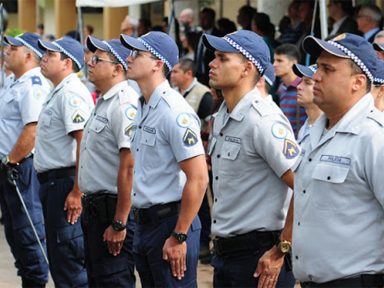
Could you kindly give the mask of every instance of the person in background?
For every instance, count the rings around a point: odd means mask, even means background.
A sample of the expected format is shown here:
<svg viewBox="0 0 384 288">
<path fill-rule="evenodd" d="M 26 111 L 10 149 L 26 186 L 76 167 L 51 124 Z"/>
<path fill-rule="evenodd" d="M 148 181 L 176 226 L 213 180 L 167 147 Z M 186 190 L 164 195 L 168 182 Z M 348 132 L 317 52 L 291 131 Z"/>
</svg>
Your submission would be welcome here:
<svg viewBox="0 0 384 288">
<path fill-rule="evenodd" d="M 378 6 L 370 4 L 365 5 L 361 5 L 358 11 L 357 16 L 357 21 L 358 29 L 362 34 L 362 35 L 368 42 L 373 43 L 375 37 L 377 33 L 381 30 L 382 26 L 382 14 L 381 10 Z"/>
<path fill-rule="evenodd" d="M 137 35 L 138 21 L 138 20 L 128 15 L 127 15 L 122 22 L 120 27 L 120 31 L 123 35 L 124 34 L 135 37 Z"/>
<path fill-rule="evenodd" d="M 330 0 L 328 6 L 329 17 L 333 20 L 332 30 L 330 30 L 329 35 L 326 40 L 328 40 L 333 38 L 339 34 L 343 33 L 347 33 L 359 34 L 359 32 L 356 21 L 353 17 L 354 9 L 352 4 L 352 0 Z"/>
<path fill-rule="evenodd" d="M 296 75 L 301 78 L 301 82 L 297 85 L 297 104 L 304 108 L 307 115 L 307 118 L 303 126 L 301 127 L 297 137 L 297 142 L 301 145 L 305 139 L 309 134 L 312 126 L 322 113 L 318 106 L 313 102 L 314 96 L 314 83 L 313 76 L 316 71 L 317 65 L 305 66 L 298 64 L 293 65 L 293 70 Z"/>
<path fill-rule="evenodd" d="M 380 59 L 384 59 L 384 30 L 381 31 L 375 35 L 375 37 L 374 41 L 373 46 L 376 51 L 377 55 Z"/>
<path fill-rule="evenodd" d="M 300 53 L 297 47 L 292 44 L 284 44 L 275 48 L 275 54 L 273 66 L 274 67 L 276 76 L 281 78 L 281 83 L 277 91 L 280 108 L 289 120 L 296 136 L 304 123 L 306 118 L 305 109 L 297 104 L 297 86 L 301 80 L 292 70 L 293 65 L 298 63 L 300 58 Z"/>
<path fill-rule="evenodd" d="M 377 63 L 376 68 L 374 73 L 374 77 L 373 84 L 371 89 L 371 93 L 374 99 L 375 107 L 379 110 L 383 112 L 384 110 L 384 60 L 380 59 L 377 59 Z"/>
<path fill-rule="evenodd" d="M 237 19 L 237 23 L 243 28 L 241 29 L 250 30 L 252 29 L 252 19 L 254 15 L 257 11 L 257 9 L 249 5 L 243 5 L 238 11 Z"/>
</svg>

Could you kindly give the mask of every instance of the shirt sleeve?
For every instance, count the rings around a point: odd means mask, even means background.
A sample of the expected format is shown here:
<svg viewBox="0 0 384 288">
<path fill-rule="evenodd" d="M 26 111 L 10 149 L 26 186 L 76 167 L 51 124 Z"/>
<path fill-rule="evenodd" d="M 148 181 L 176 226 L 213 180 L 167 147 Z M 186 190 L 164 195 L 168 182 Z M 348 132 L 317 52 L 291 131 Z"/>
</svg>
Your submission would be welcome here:
<svg viewBox="0 0 384 288">
<path fill-rule="evenodd" d="M 168 135 L 169 142 L 174 154 L 177 161 L 180 162 L 187 159 L 200 155 L 204 154 L 204 150 L 201 139 L 200 132 L 200 121 L 195 113 L 189 112 L 181 112 L 179 113 L 171 114 L 167 119 L 167 127 L 166 132 Z"/>
<path fill-rule="evenodd" d="M 131 145 L 130 137 L 129 136 L 129 132 L 132 128 L 134 119 L 136 115 L 137 111 L 137 107 L 131 103 L 127 102 L 129 103 L 119 104 L 118 102 L 116 103 L 120 106 L 116 109 L 117 113 L 112 114 L 112 130 L 117 142 L 119 150 L 123 148 L 127 148 L 130 149 Z"/>
<path fill-rule="evenodd" d="M 88 103 L 85 97 L 92 97 L 89 93 L 86 95 L 77 94 L 71 91 L 61 95 L 63 98 L 63 119 L 66 132 L 68 134 L 74 131 L 83 130 L 86 122 L 90 116 L 91 111 L 92 107 Z"/>
<path fill-rule="evenodd" d="M 48 92 L 41 84 L 41 81 L 31 85 L 27 80 L 20 90 L 19 110 L 21 111 L 21 116 L 23 125 L 30 123 L 37 122 L 40 113 L 44 102 Z M 34 76 L 37 77 L 39 76 Z"/>
<path fill-rule="evenodd" d="M 256 150 L 276 174 L 280 177 L 294 165 L 300 153 L 300 148 L 296 141 L 290 125 L 287 120 L 280 115 L 271 115 L 266 117 L 261 117 L 254 128 L 253 139 L 254 146 Z"/>
</svg>

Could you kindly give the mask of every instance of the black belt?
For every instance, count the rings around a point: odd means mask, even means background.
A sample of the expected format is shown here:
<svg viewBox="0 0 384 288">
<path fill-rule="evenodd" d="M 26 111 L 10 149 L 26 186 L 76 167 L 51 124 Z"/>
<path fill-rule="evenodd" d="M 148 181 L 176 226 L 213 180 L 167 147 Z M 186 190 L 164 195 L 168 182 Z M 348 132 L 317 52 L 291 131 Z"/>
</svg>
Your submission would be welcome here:
<svg viewBox="0 0 384 288">
<path fill-rule="evenodd" d="M 261 248 L 264 248 L 268 246 L 271 247 L 277 242 L 281 231 L 253 231 L 251 232 L 227 238 L 217 237 L 213 240 L 214 248 L 215 253 L 220 256 L 237 252 L 242 251 L 250 251 Z"/>
<path fill-rule="evenodd" d="M 177 202 L 172 202 L 164 204 L 160 204 L 147 208 L 135 208 L 134 211 L 135 218 L 135 222 L 141 225 L 154 225 L 158 223 L 165 218 L 173 216 L 178 214 L 180 207 L 180 201 L 175 201 Z"/>
<path fill-rule="evenodd" d="M 76 174 L 76 168 L 74 167 L 67 167 L 65 168 L 55 169 L 40 173 L 37 174 L 37 177 L 41 185 L 42 184 L 47 182 L 50 180 L 63 178 L 73 176 L 77 175 Z"/>
<path fill-rule="evenodd" d="M 302 288 L 341 288 L 366 287 L 383 287 L 384 283 L 384 274 L 362 274 L 357 277 L 351 278 L 339 279 L 323 283 L 307 282 L 302 282 L 301 285 Z"/>
</svg>

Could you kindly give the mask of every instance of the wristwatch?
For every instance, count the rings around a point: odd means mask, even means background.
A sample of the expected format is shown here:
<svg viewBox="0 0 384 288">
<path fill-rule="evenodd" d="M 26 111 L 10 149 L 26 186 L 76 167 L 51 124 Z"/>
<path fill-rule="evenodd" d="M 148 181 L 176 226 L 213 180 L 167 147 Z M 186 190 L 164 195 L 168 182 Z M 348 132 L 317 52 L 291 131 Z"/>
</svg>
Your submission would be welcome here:
<svg viewBox="0 0 384 288">
<path fill-rule="evenodd" d="M 287 240 L 280 240 L 276 245 L 279 250 L 284 254 L 287 254 L 291 252 L 291 242 Z"/>
<path fill-rule="evenodd" d="M 8 165 L 10 161 L 9 162 L 9 158 L 8 155 L 3 155 L 5 156 L 1 157 L 1 163 L 4 165 Z"/>
<path fill-rule="evenodd" d="M 128 227 L 124 224 L 123 224 L 121 220 L 113 220 L 111 225 L 112 225 L 113 230 L 114 230 L 118 232 L 122 231 Z"/>
<path fill-rule="evenodd" d="M 173 231 L 171 235 L 177 240 L 180 244 L 186 241 L 188 237 L 187 234 L 181 233 L 180 233 Z"/>
</svg>

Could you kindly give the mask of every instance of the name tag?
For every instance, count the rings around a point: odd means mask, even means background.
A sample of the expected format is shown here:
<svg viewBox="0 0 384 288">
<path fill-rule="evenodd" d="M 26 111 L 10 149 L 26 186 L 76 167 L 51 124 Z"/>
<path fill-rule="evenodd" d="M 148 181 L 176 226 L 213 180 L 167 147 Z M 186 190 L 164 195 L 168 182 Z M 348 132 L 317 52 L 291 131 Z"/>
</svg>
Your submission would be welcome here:
<svg viewBox="0 0 384 288">
<path fill-rule="evenodd" d="M 344 165 L 349 166 L 351 162 L 351 159 L 346 157 L 337 156 L 331 155 L 322 155 L 320 159 L 320 161 L 333 163 L 340 164 Z"/>
<path fill-rule="evenodd" d="M 96 120 L 100 121 L 106 124 L 107 122 L 108 124 L 108 119 L 99 115 L 96 115 Z"/>
<path fill-rule="evenodd" d="M 241 144 L 241 139 L 236 137 L 228 136 L 226 136 L 225 139 L 225 141 L 234 143 Z"/>
<path fill-rule="evenodd" d="M 145 126 L 143 128 L 144 131 L 152 134 L 156 134 L 156 129 L 151 127 Z"/>
</svg>

